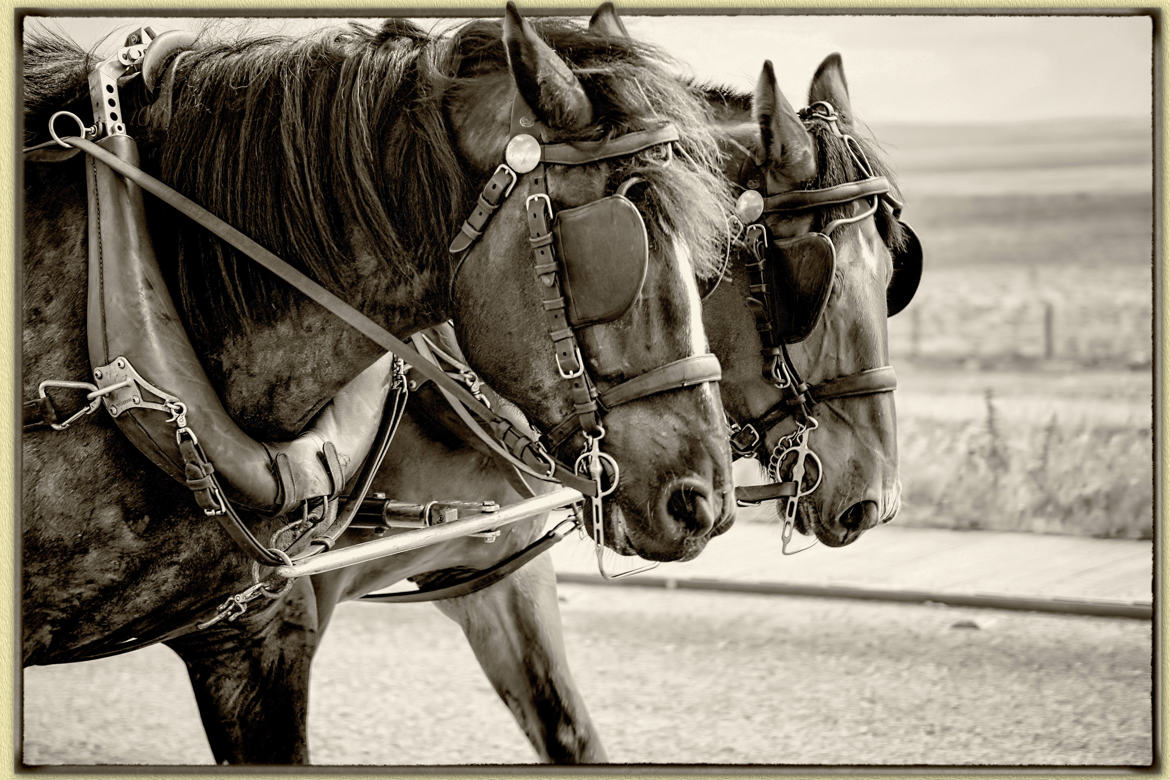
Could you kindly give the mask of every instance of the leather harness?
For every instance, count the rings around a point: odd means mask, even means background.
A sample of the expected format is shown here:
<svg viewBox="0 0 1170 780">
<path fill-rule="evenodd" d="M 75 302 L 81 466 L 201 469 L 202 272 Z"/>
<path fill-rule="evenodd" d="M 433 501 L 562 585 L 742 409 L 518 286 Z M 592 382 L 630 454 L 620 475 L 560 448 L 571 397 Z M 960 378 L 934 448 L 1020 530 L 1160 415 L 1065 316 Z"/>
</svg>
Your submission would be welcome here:
<svg viewBox="0 0 1170 780">
<path fill-rule="evenodd" d="M 853 138 L 841 132 L 835 110 L 828 103 L 819 102 L 799 112 L 806 125 L 823 121 L 844 138 L 856 164 L 867 176 L 859 180 L 825 188 L 790 191 L 761 197 L 750 189 L 740 199 L 740 206 L 755 203 L 740 220 L 746 225 L 747 256 L 745 260 L 753 309 L 765 359 L 763 376 L 783 393 L 782 399 L 756 418 L 745 421 L 731 421 L 731 446 L 736 457 L 754 457 L 767 466 L 771 483 L 736 488 L 736 499 L 742 506 L 780 498 L 787 498 L 785 526 L 782 535 L 786 554 L 799 498 L 812 492 L 819 484 L 819 461 L 808 447 L 808 435 L 817 425 L 813 412 L 817 405 L 830 400 L 891 392 L 897 387 L 893 366 L 879 366 L 811 385 L 803 380 L 789 356 L 784 335 L 774 322 L 768 271 L 768 230 L 762 220 L 765 215 L 792 215 L 872 198 L 872 206 L 854 215 L 836 220 L 821 230 L 821 236 L 830 236 L 835 228 L 867 218 L 875 212 L 880 198 L 890 203 L 897 217 L 903 205 L 894 196 L 888 179 L 875 176 Z M 796 431 L 784 437 L 769 451 L 766 441 L 767 432 L 789 418 L 796 420 Z M 807 458 L 818 464 L 816 483 L 806 489 L 803 483 Z M 791 477 L 783 480 L 779 471 L 791 459 Z M 832 252 L 831 237 L 827 245 Z"/>
<path fill-rule="evenodd" d="M 60 112 L 50 120 L 50 133 L 60 149 L 54 155 L 45 143 L 25 150 L 28 159 L 57 161 L 83 151 L 89 158 L 90 220 L 90 353 L 108 358 L 118 352 L 117 334 L 137 331 L 125 322 L 142 311 L 122 312 L 126 289 L 161 289 L 162 301 L 151 301 L 164 318 L 178 323 L 144 230 L 140 188 L 157 197 L 290 284 L 396 356 L 392 372 L 384 365 L 364 373 L 330 404 L 353 417 L 354 406 L 337 402 L 349 390 L 349 400 L 369 398 L 369 387 L 383 384 L 382 400 L 395 391 L 365 449 L 373 456 L 346 457 L 346 462 L 363 464 L 346 511 L 338 518 L 338 493 L 349 478 L 333 442 L 315 429 L 307 433 L 321 446 L 320 458 L 300 456 L 293 445 L 258 445 L 263 457 L 244 458 L 242 469 L 218 470 L 229 475 L 228 489 L 220 484 L 214 465 L 187 421 L 189 393 L 211 392 L 205 377 L 189 369 L 199 361 L 183 361 L 187 375 L 167 373 L 166 363 L 151 367 L 175 381 L 165 383 L 179 395 L 157 387 L 121 354 L 94 370 L 98 385 L 68 381 L 42 383 L 38 398 L 24 403 L 25 431 L 61 430 L 103 405 L 145 454 L 192 490 L 204 512 L 217 517 L 227 532 L 260 566 L 289 564 L 290 552 L 265 545 L 252 534 L 225 494 L 229 491 L 255 509 L 281 514 L 320 495 L 308 530 L 288 546 L 289 551 L 303 541 L 328 550 L 355 517 L 404 410 L 407 392 L 401 376 L 402 358 L 452 400 L 479 418 L 502 443 L 512 464 L 546 479 L 555 479 L 593 498 L 595 516 L 600 514 L 600 498 L 616 485 L 603 486 L 597 443 L 603 433 L 598 410 L 658 393 L 720 379 L 719 365 L 713 355 L 696 355 L 666 364 L 599 394 L 590 380 L 564 312 L 565 298 L 559 294 L 551 205 L 546 192 L 544 164 L 579 165 L 627 155 L 679 138 L 672 127 L 661 127 L 604 141 L 540 144 L 541 156 L 526 211 L 539 281 L 553 293 L 544 298 L 560 372 L 571 384 L 577 425 L 593 445 L 570 470 L 547 453 L 544 446 L 483 405 L 442 371 L 376 323 L 205 209 L 138 168 L 136 146 L 106 102 L 117 110 L 117 78 L 138 63 L 145 73 L 168 53 L 191 42 L 171 39 L 165 52 L 150 52 L 148 27 L 133 36 L 118 57 L 100 64 L 91 76 L 96 124 L 91 130 L 72 114 Z M 471 245 L 519 177 L 508 165 L 501 164 L 481 194 L 477 206 L 452 243 L 451 253 L 459 256 L 452 283 Z M 256 573 L 254 587 L 222 604 L 215 618 L 148 639 L 110 637 L 77 658 L 99 657 L 171 638 L 241 613 L 250 599 L 270 594 Z M 564 534 L 556 530 L 466 583 L 432 589 L 439 598 L 484 587 L 539 554 Z M 67 417 L 58 412 L 47 390 L 52 387 L 87 391 L 85 407 Z M 173 424 L 178 457 L 158 446 L 157 417 L 144 425 L 138 411 L 168 412 L 163 430 Z M 252 443 L 241 431 L 214 460 L 249 451 Z M 75 119 L 82 134 L 59 137 L 52 124 L 62 115 Z M 102 246 L 132 244 L 132 268 L 117 267 L 120 250 L 103 254 Z M 191 348 L 180 328 L 160 332 L 166 347 Z M 296 469 L 317 461 L 327 482 L 296 477 Z M 536 124 L 519 97 L 513 117 L 528 116 L 527 128 Z M 197 424 L 223 410 L 215 398 Z M 123 285 L 107 285 L 111 268 L 129 281 Z M 250 483 L 246 476 L 250 462 L 265 464 Z M 96 143 L 85 137 L 95 130 L 106 134 Z M 224 413 L 220 428 L 237 431 Z M 589 454 L 588 477 L 578 475 Z M 147 347 L 142 355 L 167 354 Z M 108 291 L 122 298 L 103 299 Z"/>
</svg>

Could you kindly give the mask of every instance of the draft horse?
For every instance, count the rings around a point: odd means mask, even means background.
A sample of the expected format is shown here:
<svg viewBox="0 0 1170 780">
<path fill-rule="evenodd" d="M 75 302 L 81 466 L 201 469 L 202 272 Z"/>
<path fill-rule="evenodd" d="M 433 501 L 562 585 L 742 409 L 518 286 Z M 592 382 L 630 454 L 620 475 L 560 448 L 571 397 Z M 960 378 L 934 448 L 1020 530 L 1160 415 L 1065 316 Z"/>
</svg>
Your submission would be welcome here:
<svg viewBox="0 0 1170 780">
<path fill-rule="evenodd" d="M 703 316 L 712 347 L 725 368 L 720 391 L 737 435 L 737 454 L 762 460 L 773 483 L 742 493 L 752 501 L 775 496 L 781 519 L 833 546 L 848 544 L 873 525 L 893 519 L 899 504 L 895 423 L 885 321 L 911 302 L 922 271 L 921 245 L 901 220 L 896 184 L 872 142 L 857 131 L 840 57 L 832 54 L 819 67 L 810 87 L 809 104 L 826 104 L 834 110 L 795 112 L 777 87 L 771 65 L 766 63 L 754 96 L 716 88 L 701 88 L 722 138 L 726 174 L 740 192 L 759 191 L 772 198 L 798 194 L 806 203 L 795 214 L 776 199 L 756 216 L 741 212 L 744 222 L 761 225 L 778 246 L 816 230 L 832 242 L 831 277 L 800 266 L 826 257 L 764 250 L 744 241 L 704 300 Z M 498 583 L 474 593 L 434 603 L 461 626 L 487 676 L 543 761 L 595 763 L 606 760 L 601 741 L 570 675 L 564 649 L 551 562 L 543 555 Z M 380 474 L 380 489 L 422 500 L 437 478 L 451 498 L 515 500 L 517 493 L 502 480 L 498 466 L 436 396 L 414 399 L 411 435 L 422 434 L 412 448 L 417 457 L 387 463 Z M 501 539 L 505 546 L 493 553 L 468 541 L 459 550 L 433 550 L 427 561 L 382 561 L 313 577 L 321 630 L 339 601 L 363 597 L 428 567 L 466 564 L 478 554 L 488 565 L 538 534 L 541 523 Z M 803 286 L 787 279 L 776 307 L 761 294 L 758 265 L 763 261 L 769 273 L 806 274 Z M 825 457 L 813 459 L 803 480 L 792 475 L 791 445 L 801 435 Z M 628 37 L 608 3 L 595 15 L 590 27 L 601 36 Z M 806 410 L 795 404 L 791 376 L 777 375 L 777 355 L 809 386 Z M 418 579 L 423 582 L 450 572 L 441 570 Z"/>
<path fill-rule="evenodd" d="M 568 458 L 599 444 L 622 476 L 596 524 L 615 551 L 663 560 L 692 558 L 733 520 L 729 450 L 699 314 L 696 280 L 717 272 L 729 191 L 711 164 L 718 154 L 701 105 L 644 47 L 615 47 L 568 25 L 548 25 L 539 36 L 509 4 L 503 27 L 479 21 L 452 39 L 432 39 L 401 23 L 323 33 L 303 40 L 265 39 L 198 47 L 156 65 L 154 95 L 132 73 L 114 82 L 128 111 L 105 118 L 104 131 L 141 138 L 141 168 L 228 221 L 391 333 L 404 334 L 449 318 L 457 323 L 471 366 L 542 428 L 563 434 L 551 454 Z M 66 663 L 157 636 L 208 614 L 227 595 L 249 586 L 252 561 L 194 501 L 188 486 L 165 478 L 107 415 L 90 413 L 114 391 L 84 393 L 78 415 L 50 415 L 45 411 L 90 376 L 102 341 L 148 336 L 87 328 L 87 258 L 117 236 L 88 224 L 86 176 L 132 191 L 102 170 L 87 146 L 86 154 L 45 162 L 30 156 L 24 167 L 22 391 L 42 415 L 22 437 L 22 653 L 24 664 Z M 168 347 L 196 354 L 183 368 L 215 390 L 230 419 L 280 475 L 295 447 L 282 445 L 316 424 L 351 379 L 382 359 L 383 348 L 247 261 L 236 249 L 150 199 L 143 208 L 165 281 L 180 292 L 175 308 L 155 318 Z M 281 680 L 281 701 L 252 709 L 255 700 L 232 702 L 260 732 L 281 735 L 280 745 L 250 743 L 227 757 L 240 761 L 304 761 L 305 674 L 317 639 L 312 594 L 300 583 L 280 601 L 301 628 L 279 647 L 263 644 L 274 623 L 251 635 L 224 630 L 173 643 L 211 699 L 220 683 L 212 667 L 238 656 L 254 680 Z M 604 249 L 555 233 L 580 283 L 553 321 L 543 278 L 559 278 L 532 246 L 549 235 L 545 215 L 580 216 L 600 201 L 644 230 L 642 274 L 614 311 L 589 269 L 606 261 Z M 87 112 L 91 58 L 62 40 L 27 41 L 24 54 L 26 144 L 41 147 L 55 111 Z M 644 394 L 605 410 L 577 408 L 582 384 L 606 392 L 679 363 L 704 367 L 697 381 Z M 289 523 L 311 528 L 332 501 L 269 501 L 250 514 L 250 534 L 276 547 Z M 490 190 L 516 121 L 532 132 L 538 161 L 501 194 Z M 322 447 L 299 474 L 323 474 L 335 500 L 363 451 Z M 486 217 L 474 209 L 476 186 L 495 199 Z M 307 532 L 282 553 L 294 555 L 317 540 Z M 385 398 L 396 376 L 388 370 L 375 384 Z M 629 199 L 613 193 L 636 176 L 640 183 Z M 279 483 L 278 497 L 297 493 L 297 480 Z M 577 327 L 570 341 L 556 325 L 566 318 Z M 120 308 L 106 304 L 103 315 L 116 321 Z M 540 197 L 507 197 L 513 189 Z"/>
</svg>

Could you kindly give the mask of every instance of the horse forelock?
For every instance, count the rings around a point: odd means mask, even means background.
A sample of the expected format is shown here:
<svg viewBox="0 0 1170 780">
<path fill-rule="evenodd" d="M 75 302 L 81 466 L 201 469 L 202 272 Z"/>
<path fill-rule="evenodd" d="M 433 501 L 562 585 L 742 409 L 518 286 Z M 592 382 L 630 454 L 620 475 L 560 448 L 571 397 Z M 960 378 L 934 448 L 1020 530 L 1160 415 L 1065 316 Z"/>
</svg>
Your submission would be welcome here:
<svg viewBox="0 0 1170 780">
<path fill-rule="evenodd" d="M 158 129 L 160 175 L 173 185 L 326 286 L 340 287 L 367 280 L 355 262 L 372 253 L 387 265 L 384 283 L 403 282 L 437 272 L 446 261 L 445 247 L 458 213 L 465 207 L 467 180 L 451 146 L 435 90 L 435 43 L 410 22 L 395 19 L 377 30 L 356 23 L 303 38 L 271 37 L 202 45 L 176 61 L 166 127 Z M 224 322 L 275 317 L 294 293 L 194 226 L 183 226 L 175 249 L 184 304 L 196 328 L 220 328 Z M 377 293 L 371 280 L 354 294 L 367 300 Z"/>
<path fill-rule="evenodd" d="M 825 122 L 814 122 L 809 129 L 816 148 L 817 162 L 817 173 L 808 188 L 824 188 L 855 181 L 866 174 L 856 164 L 844 139 L 837 135 Z M 846 130 L 857 142 L 874 176 L 883 176 L 888 179 L 895 195 L 899 193 L 897 182 L 892 170 L 885 161 L 875 141 L 855 127 Z M 875 215 L 876 226 L 885 244 L 893 251 L 903 248 L 907 239 L 900 223 L 894 216 L 890 205 L 883 199 Z M 813 229 L 820 229 L 835 219 L 851 216 L 856 208 L 852 203 L 823 209 Z"/>
<path fill-rule="evenodd" d="M 641 175 L 650 185 L 641 206 L 649 224 L 652 242 L 664 247 L 677 240 L 689 247 L 696 273 L 705 278 L 718 274 L 726 235 L 726 220 L 731 208 L 730 187 L 719 172 L 719 157 L 709 107 L 678 74 L 682 69 L 674 59 L 657 48 L 631 39 L 617 39 L 591 33 L 574 20 L 550 18 L 530 20 L 534 29 L 567 64 L 580 81 L 595 109 L 595 123 L 576 137 L 580 140 L 611 138 L 667 122 L 678 127 L 682 140 L 674 145 L 674 161 L 663 167 L 661 149 L 646 150 L 617 166 L 614 176 Z M 452 76 L 451 90 L 475 90 L 475 78 L 487 71 L 499 71 L 508 68 L 500 21 L 477 20 L 460 29 L 452 38 L 447 68 Z"/>
</svg>

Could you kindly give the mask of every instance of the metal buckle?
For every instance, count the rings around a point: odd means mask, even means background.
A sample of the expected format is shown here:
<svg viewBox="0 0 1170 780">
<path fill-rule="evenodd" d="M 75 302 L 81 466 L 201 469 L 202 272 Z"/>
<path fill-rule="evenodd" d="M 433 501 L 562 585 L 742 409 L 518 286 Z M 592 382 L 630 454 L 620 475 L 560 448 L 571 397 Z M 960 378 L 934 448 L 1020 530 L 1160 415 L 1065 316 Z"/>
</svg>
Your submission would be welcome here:
<svg viewBox="0 0 1170 780">
<path fill-rule="evenodd" d="M 576 369 L 567 373 L 561 363 L 560 353 L 558 353 L 555 359 L 560 377 L 567 380 L 574 379 L 582 376 L 584 372 L 584 361 L 580 351 L 579 345 L 574 344 L 574 354 L 576 361 Z"/>
<path fill-rule="evenodd" d="M 750 243 L 754 241 L 759 242 L 762 248 L 767 248 L 767 231 L 764 225 L 757 223 L 753 223 L 746 226 L 744 233 L 745 237 L 745 242 Z"/>
<path fill-rule="evenodd" d="M 746 456 L 753 455 L 760 441 L 760 433 L 751 422 L 742 426 L 738 426 L 732 433 L 730 440 L 731 446 L 735 449 L 737 453 Z M 744 441 L 744 433 L 752 435 L 750 441 Z"/>
<path fill-rule="evenodd" d="M 502 162 L 493 173 L 493 177 L 502 171 L 507 173 L 510 178 L 510 182 L 505 189 L 501 201 L 509 197 L 519 178 L 518 174 L 508 165 Z M 551 213 L 551 205 L 550 210 Z"/>
<path fill-rule="evenodd" d="M 550 199 L 548 195 L 544 193 L 537 193 L 528 196 L 525 201 L 526 212 L 530 207 L 531 202 L 535 200 L 542 200 L 543 202 L 550 221 L 554 218 L 554 214 Z"/>
</svg>

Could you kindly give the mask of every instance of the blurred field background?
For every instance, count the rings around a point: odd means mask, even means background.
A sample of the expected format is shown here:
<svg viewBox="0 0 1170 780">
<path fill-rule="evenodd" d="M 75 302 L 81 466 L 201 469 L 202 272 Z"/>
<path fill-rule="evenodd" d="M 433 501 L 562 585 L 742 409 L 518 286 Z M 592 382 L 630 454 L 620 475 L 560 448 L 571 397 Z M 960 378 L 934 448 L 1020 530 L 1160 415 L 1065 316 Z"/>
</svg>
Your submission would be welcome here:
<svg viewBox="0 0 1170 780">
<path fill-rule="evenodd" d="M 1118 538 L 1151 539 L 1153 514 L 1152 467 L 1153 225 L 1151 127 L 1143 121 L 1081 120 L 989 125 L 873 125 L 871 129 L 886 150 L 907 200 L 904 218 L 915 227 L 926 250 L 926 274 L 913 304 L 890 322 L 891 359 L 899 374 L 897 405 L 904 508 L 894 522 L 901 525 L 1046 532 Z M 775 523 L 773 514 L 756 512 L 743 518 Z M 754 469 L 741 465 L 740 477 L 749 478 Z"/>
</svg>

